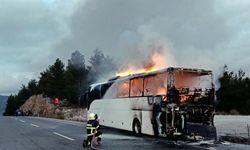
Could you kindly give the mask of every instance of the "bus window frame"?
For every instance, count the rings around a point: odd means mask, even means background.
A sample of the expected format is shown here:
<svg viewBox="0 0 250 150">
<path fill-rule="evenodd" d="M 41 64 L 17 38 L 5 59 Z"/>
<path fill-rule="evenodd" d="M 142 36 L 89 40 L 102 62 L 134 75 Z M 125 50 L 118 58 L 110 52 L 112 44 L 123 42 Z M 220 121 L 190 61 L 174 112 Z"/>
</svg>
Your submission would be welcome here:
<svg viewBox="0 0 250 150">
<path fill-rule="evenodd" d="M 157 79 L 157 75 L 166 74 L 166 83 L 164 84 L 167 84 L 168 76 L 167 72 L 162 72 L 158 73 L 153 73 L 145 75 L 132 77 L 133 78 L 128 78 L 114 81 L 101 85 L 97 85 L 100 86 L 100 93 L 99 91 L 98 96 L 102 99 L 110 88 L 115 88 L 117 93 L 113 96 L 115 97 L 110 97 L 111 99 L 120 98 L 128 98 L 145 97 L 162 96 L 167 95 L 165 94 L 161 94 L 153 95 L 155 94 L 145 95 L 145 79 L 149 77 L 156 77 Z M 136 79 L 140 80 L 142 85 L 141 86 L 142 90 L 140 95 L 131 95 L 132 81 L 132 80 L 136 80 Z M 128 82 L 128 92 L 127 96 L 119 96 L 119 85 L 126 83 L 124 82 Z M 101 86 L 106 86 L 106 84 L 111 84 L 105 91 L 105 93 L 101 93 L 103 92 L 102 89 L 103 87 Z M 94 91 L 90 91 L 90 93 L 92 92 Z M 111 87 L 114 86 L 116 87 Z M 167 93 L 167 88 L 166 91 Z"/>
</svg>

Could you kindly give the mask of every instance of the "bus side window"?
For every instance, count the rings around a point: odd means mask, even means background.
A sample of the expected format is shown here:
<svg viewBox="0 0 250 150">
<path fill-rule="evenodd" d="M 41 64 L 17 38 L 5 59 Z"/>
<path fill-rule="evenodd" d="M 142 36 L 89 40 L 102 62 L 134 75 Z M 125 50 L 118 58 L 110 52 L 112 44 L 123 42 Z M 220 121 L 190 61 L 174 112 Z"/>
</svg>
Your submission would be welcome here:
<svg viewBox="0 0 250 150">
<path fill-rule="evenodd" d="M 118 83 L 118 88 L 117 97 L 129 97 L 129 80 L 124 80 L 126 81 L 122 81 Z"/>
<path fill-rule="evenodd" d="M 143 90 L 143 78 L 136 78 L 134 79 L 131 80 L 130 97 L 131 95 L 132 97 L 135 96 L 142 96 Z"/>
<path fill-rule="evenodd" d="M 150 76 L 144 77 L 144 96 L 149 96 L 162 95 L 166 95 L 167 91 L 167 77 L 166 73 L 160 73 L 162 74 L 158 74 L 154 76 Z"/>
<path fill-rule="evenodd" d="M 145 77 L 144 80 L 144 96 L 150 96 L 154 95 L 155 92 L 154 91 L 155 88 L 153 83 L 154 79 L 155 76 L 148 76 L 150 77 Z"/>
<path fill-rule="evenodd" d="M 96 99 L 100 99 L 101 97 L 101 85 L 99 85 L 95 87 L 90 91 L 89 98 L 89 100 L 92 101 Z"/>
</svg>

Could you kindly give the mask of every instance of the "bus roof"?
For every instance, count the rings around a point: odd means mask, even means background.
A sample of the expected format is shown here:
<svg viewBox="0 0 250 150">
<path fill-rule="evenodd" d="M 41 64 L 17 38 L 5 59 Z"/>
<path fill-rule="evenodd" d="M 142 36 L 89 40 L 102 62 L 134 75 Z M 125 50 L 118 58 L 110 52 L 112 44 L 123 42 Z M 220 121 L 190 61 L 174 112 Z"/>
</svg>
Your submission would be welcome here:
<svg viewBox="0 0 250 150">
<path fill-rule="evenodd" d="M 148 76 L 157 74 L 167 72 L 185 72 L 196 73 L 200 75 L 212 75 L 212 71 L 210 70 L 201 69 L 187 68 L 173 67 L 169 67 L 167 68 L 151 72 L 144 73 L 132 74 L 127 76 L 119 77 L 119 76 L 115 78 L 117 79 L 121 79 L 134 78 L 144 76 Z"/>
<path fill-rule="evenodd" d="M 105 84 L 112 83 L 115 81 L 120 80 L 118 81 L 125 80 L 133 78 L 155 75 L 156 74 L 167 72 L 185 72 L 196 73 L 200 75 L 212 75 L 212 71 L 211 70 L 199 69 L 189 68 L 173 67 L 169 67 L 167 68 L 166 68 L 159 70 L 151 72 L 143 73 L 133 74 L 125 76 L 117 76 L 112 78 L 105 82 L 97 83 L 91 85 L 91 89 L 96 86 L 99 85 Z"/>
</svg>

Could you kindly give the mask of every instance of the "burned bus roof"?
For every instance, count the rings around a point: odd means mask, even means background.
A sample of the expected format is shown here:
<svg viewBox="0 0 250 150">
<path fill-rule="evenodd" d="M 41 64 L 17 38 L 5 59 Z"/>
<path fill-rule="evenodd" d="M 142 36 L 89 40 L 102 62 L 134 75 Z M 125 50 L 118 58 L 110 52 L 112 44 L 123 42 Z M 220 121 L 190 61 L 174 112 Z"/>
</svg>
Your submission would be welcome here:
<svg viewBox="0 0 250 150">
<path fill-rule="evenodd" d="M 171 67 L 166 69 L 170 70 L 171 70 L 171 69 L 175 71 L 182 71 L 186 72 L 201 73 L 203 75 L 208 75 L 212 74 L 212 71 L 210 70 L 201 69 L 189 68 L 181 68 L 175 67 L 177 68 Z"/>
<path fill-rule="evenodd" d="M 116 81 L 119 81 L 131 79 L 140 77 L 153 76 L 160 73 L 169 72 L 180 72 L 184 71 L 182 72 L 198 73 L 200 75 L 212 75 L 212 71 L 210 70 L 201 69 L 187 68 L 173 67 L 169 67 L 167 68 L 151 72 L 145 73 L 132 74 L 130 75 L 124 76 L 120 77 L 122 76 L 117 76 L 112 78 L 105 82 L 97 83 L 91 85 L 91 89 L 97 86 L 98 85 L 100 85 L 112 83 Z"/>
<path fill-rule="evenodd" d="M 130 78 L 134 78 L 138 77 L 147 76 L 155 75 L 160 73 L 169 72 L 179 72 L 179 71 L 194 73 L 198 73 L 200 75 L 212 75 L 212 71 L 210 70 L 201 69 L 187 68 L 173 67 L 169 67 L 167 68 L 151 72 L 145 73 L 132 74 L 127 76 L 121 77 L 119 77 L 119 76 L 114 79 L 117 80 L 121 80 Z M 110 79 L 109 81 L 111 81 Z"/>
</svg>

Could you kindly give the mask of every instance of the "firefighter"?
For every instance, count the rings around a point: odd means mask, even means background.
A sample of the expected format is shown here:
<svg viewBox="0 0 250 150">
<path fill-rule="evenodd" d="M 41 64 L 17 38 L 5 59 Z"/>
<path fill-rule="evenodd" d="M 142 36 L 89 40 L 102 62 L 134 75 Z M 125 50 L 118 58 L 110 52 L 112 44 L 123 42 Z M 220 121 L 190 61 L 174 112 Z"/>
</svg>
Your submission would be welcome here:
<svg viewBox="0 0 250 150">
<path fill-rule="evenodd" d="M 90 146 L 92 141 L 93 140 L 94 140 L 93 138 L 97 137 L 97 141 L 99 145 L 101 141 L 101 137 L 102 133 L 99 130 L 99 123 L 97 119 L 98 119 L 98 116 L 96 114 L 92 113 L 90 113 L 88 117 L 88 121 L 86 126 L 87 132 L 87 137 L 86 146 Z"/>
<path fill-rule="evenodd" d="M 101 138 L 102 132 L 101 133 L 100 128 L 98 116 L 99 115 L 95 114 L 95 119 L 98 123 L 98 125 L 97 132 L 100 133 L 96 135 L 98 144 L 102 143 L 101 142 Z"/>
</svg>

